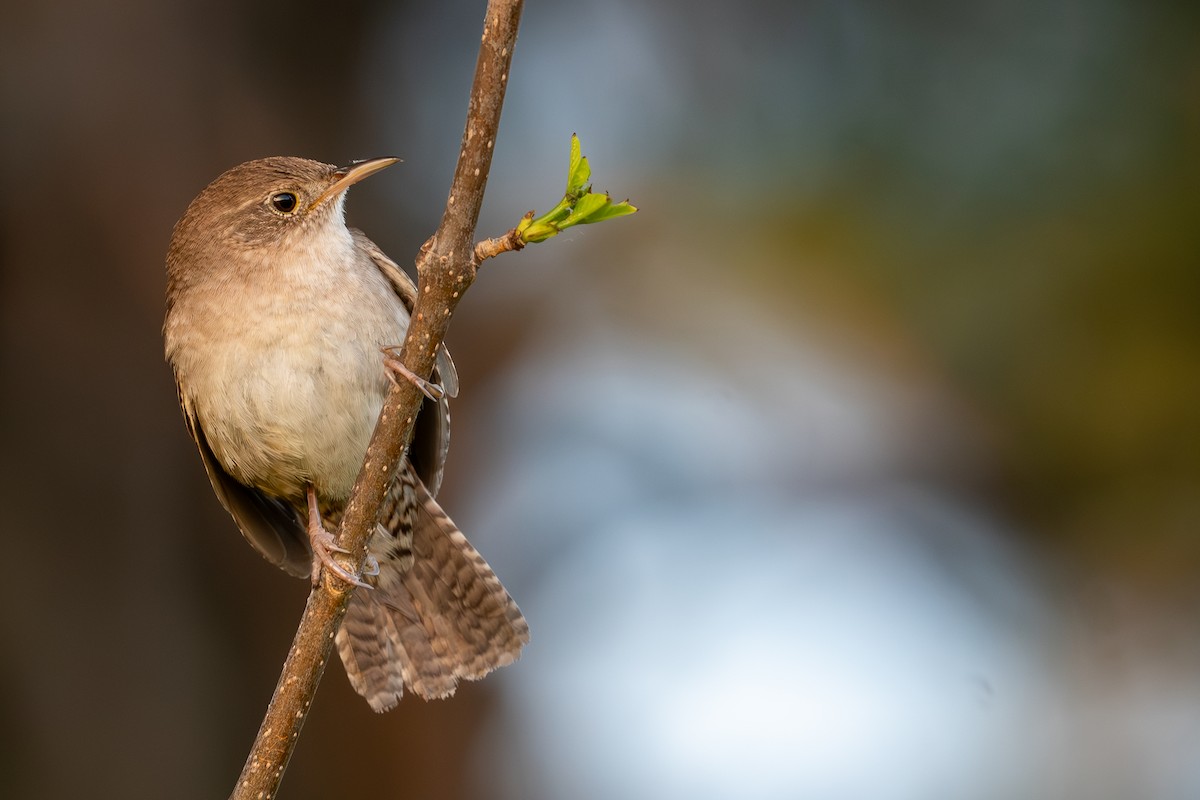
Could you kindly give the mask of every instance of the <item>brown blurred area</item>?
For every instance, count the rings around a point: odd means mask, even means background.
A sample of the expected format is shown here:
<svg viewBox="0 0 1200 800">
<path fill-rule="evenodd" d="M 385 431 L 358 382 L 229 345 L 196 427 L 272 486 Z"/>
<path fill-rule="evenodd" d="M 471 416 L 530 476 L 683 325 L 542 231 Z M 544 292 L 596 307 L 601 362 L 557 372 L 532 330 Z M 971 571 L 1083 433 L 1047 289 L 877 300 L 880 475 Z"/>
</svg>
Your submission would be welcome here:
<svg viewBox="0 0 1200 800">
<path fill-rule="evenodd" d="M 0 370 L 4 387 L 0 419 L 5 454 L 0 467 L 10 574 L 0 591 L 5 613 L 0 725 L 0 795 L 7 797 L 215 797 L 227 793 L 252 740 L 307 589 L 252 556 L 213 497 L 183 429 L 159 336 L 163 307 L 163 257 L 174 221 L 197 191 L 227 167 L 253 157 L 292 153 L 338 162 L 401 145 L 368 135 L 367 100 L 355 87 L 363 36 L 378 19 L 382 3 L 342 4 L 333 19 L 326 5 L 155 3 L 134 1 L 111 6 L 71 2 L 7 6 L 0 41 L 3 89 L 3 221 L 0 225 Z M 454 703 L 407 702 L 394 714 L 378 718 L 349 690 L 339 665 L 333 665 L 288 778 L 289 797 L 365 795 L 382 774 L 402 775 L 415 796 L 461 797 L 463 772 L 455 767 L 489 701 L 486 686 L 467 686 Z M 402 262 L 426 232 L 391 225 L 391 245 Z M 458 32 L 464 44 L 477 40 L 481 10 Z M 358 195 L 360 210 L 371 203 L 367 189 Z"/>
<path fill-rule="evenodd" d="M 916 7 L 762 2 L 740 13 L 717 3 L 527 7 L 481 233 L 495 234 L 526 210 L 555 202 L 571 131 L 578 130 L 601 188 L 632 196 L 642 213 L 491 264 L 457 318 L 451 341 L 464 385 L 443 501 L 452 513 L 488 480 L 471 469 L 487 439 L 480 426 L 494 386 L 552 316 L 558 292 L 584 292 L 616 327 L 672 343 L 763 316 L 847 359 L 939 395 L 968 435 L 945 443 L 934 426 L 915 439 L 956 455 L 929 468 L 932 480 L 1011 522 L 1014 540 L 1068 581 L 1064 596 L 1084 625 L 1070 634 L 1114 659 L 1152 639 L 1172 670 L 1200 666 L 1200 14 L 1186 5 L 921 3 Z M 334 162 L 395 153 L 407 163 L 354 189 L 348 216 L 403 265 L 438 221 L 457 147 L 484 4 L 255 4 L 129 1 L 112 6 L 57 0 L 6 7 L 0 33 L 0 487 L 7 569 L 0 583 L 0 797 L 212 797 L 227 792 L 254 735 L 307 590 L 253 555 L 213 496 L 182 424 L 162 352 L 163 260 L 173 223 L 196 192 L 224 169 L 251 158 L 288 153 Z M 496 683 L 463 686 L 451 702 L 404 701 L 394 713 L 374 716 L 332 664 L 284 784 L 285 797 L 391 796 L 457 798 L 492 796 L 472 749 L 497 712 Z M 696 356 L 717 374 L 740 357 L 717 344 Z M 544 554 L 482 548 L 536 572 Z"/>
</svg>

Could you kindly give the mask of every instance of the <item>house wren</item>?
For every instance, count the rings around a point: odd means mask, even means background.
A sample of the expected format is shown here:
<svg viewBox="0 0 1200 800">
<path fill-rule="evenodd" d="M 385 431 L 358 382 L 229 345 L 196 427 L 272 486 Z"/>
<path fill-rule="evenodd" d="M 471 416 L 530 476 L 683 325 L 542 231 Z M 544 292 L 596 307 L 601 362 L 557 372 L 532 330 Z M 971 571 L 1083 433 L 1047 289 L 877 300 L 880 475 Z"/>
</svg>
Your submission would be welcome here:
<svg viewBox="0 0 1200 800">
<path fill-rule="evenodd" d="M 449 441 L 448 395 L 457 394 L 457 375 L 444 346 L 430 385 L 381 352 L 403 343 L 417 290 L 410 278 L 365 236 L 343 222 L 347 187 L 397 161 L 390 158 L 367 160 L 343 169 L 301 158 L 277 157 L 247 162 L 224 173 L 198 195 L 175 227 L 167 257 L 166 356 L 173 369 L 183 414 L 216 494 L 248 540 L 265 558 L 293 575 L 316 577 L 322 567 L 358 584 L 336 642 L 351 682 L 377 712 L 397 704 L 405 687 L 425 698 L 450 696 L 460 678 L 476 679 L 517 659 L 530 633 L 519 610 L 490 568 L 435 501 Z M 389 490 L 368 548 L 368 569 L 361 580 L 336 563 L 332 534 L 353 486 L 391 380 L 398 375 L 417 382 L 427 394 L 409 452 Z"/>
</svg>

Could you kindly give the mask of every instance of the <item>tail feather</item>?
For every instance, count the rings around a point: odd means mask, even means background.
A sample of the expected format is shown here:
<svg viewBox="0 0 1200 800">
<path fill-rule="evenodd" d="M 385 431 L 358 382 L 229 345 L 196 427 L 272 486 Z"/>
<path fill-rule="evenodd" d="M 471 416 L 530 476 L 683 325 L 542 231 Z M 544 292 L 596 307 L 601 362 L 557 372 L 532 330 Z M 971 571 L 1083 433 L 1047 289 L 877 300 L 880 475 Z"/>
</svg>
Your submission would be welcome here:
<svg viewBox="0 0 1200 800">
<path fill-rule="evenodd" d="M 379 562 L 380 572 L 374 579 L 374 589 L 357 589 L 336 639 L 338 649 L 353 687 L 378 711 L 388 710 L 400 700 L 405 687 L 426 699 L 451 696 L 460 679 L 477 680 L 497 668 L 514 662 L 529 639 L 529 629 L 520 611 L 489 566 L 415 477 L 405 470 L 392 489 L 370 549 Z"/>
</svg>

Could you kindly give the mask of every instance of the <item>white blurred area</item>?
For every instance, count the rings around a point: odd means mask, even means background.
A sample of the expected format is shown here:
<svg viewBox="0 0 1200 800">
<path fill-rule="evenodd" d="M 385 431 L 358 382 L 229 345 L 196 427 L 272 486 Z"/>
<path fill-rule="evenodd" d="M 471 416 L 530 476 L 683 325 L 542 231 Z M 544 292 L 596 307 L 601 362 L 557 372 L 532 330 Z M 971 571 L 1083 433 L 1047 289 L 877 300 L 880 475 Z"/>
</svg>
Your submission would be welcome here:
<svg viewBox="0 0 1200 800">
<path fill-rule="evenodd" d="M 637 329 L 619 330 L 586 299 L 571 302 L 529 338 L 536 343 L 490 392 L 484 458 L 466 467 L 475 490 L 460 517 L 523 607 L 534 637 L 520 663 L 494 677 L 503 699 L 476 754 L 481 796 L 511 799 L 684 798 L 902 800 L 928 798 L 1190 797 L 1200 777 L 1183 738 L 1200 717 L 1200 694 L 1184 680 L 1163 680 L 1153 656 L 1114 659 L 1102 640 L 1067 628 L 1091 617 L 1069 582 L 1024 551 L 996 513 L 955 490 L 952 475 L 971 455 L 935 444 L 974 439 L 965 416 L 932 387 L 882 377 L 869 366 L 809 347 L 791 329 L 762 317 L 731 332 L 665 342 Z M 755 351 L 757 358 L 713 357 Z"/>
<path fill-rule="evenodd" d="M 636 330 L 619 331 L 583 301 L 550 320 L 531 339 L 539 342 L 490 394 L 501 399 L 480 429 L 492 432 L 471 507 L 459 514 L 485 550 L 503 548 L 490 560 L 520 601 L 535 635 L 519 665 L 498 677 L 505 697 L 480 764 L 491 796 L 509 798 L 789 798 L 1030 797 L 1036 787 L 1057 784 L 1060 767 L 1048 756 L 1063 738 L 1063 708 L 1046 650 L 1060 622 L 1031 565 L 983 513 L 920 474 L 936 474 L 937 446 L 965 423 L 928 388 L 896 383 L 809 347 L 768 318 L 704 340 L 666 342 Z M 713 358 L 720 349 L 754 358 Z"/>
</svg>

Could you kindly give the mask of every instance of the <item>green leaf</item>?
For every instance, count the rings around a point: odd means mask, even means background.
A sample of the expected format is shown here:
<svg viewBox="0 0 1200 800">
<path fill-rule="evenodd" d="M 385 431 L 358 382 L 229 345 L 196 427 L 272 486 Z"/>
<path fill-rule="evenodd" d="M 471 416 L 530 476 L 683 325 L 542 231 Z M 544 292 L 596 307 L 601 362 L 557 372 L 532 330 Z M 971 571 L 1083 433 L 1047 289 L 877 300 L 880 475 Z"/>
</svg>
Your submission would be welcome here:
<svg viewBox="0 0 1200 800">
<path fill-rule="evenodd" d="M 638 209 L 627 201 L 617 203 L 609 203 L 582 221 L 586 224 L 589 224 L 604 221 L 610 219 L 635 213 Z"/>
<path fill-rule="evenodd" d="M 609 203 L 608 195 L 593 193 L 588 193 L 578 200 L 571 213 L 559 226 L 564 228 L 576 224 L 581 224 L 587 221 L 589 217 Z"/>
<path fill-rule="evenodd" d="M 571 141 L 568 181 L 567 180 L 566 197 L 572 197 L 577 196 L 586 190 L 586 186 L 590 177 L 590 167 L 586 158 L 581 156 L 581 146 L 578 136 L 573 133 Z"/>
<path fill-rule="evenodd" d="M 528 243 L 535 243 L 543 241 L 556 235 L 559 231 L 559 227 L 552 223 L 544 222 L 533 222 L 522 234 L 522 240 Z"/>
<path fill-rule="evenodd" d="M 581 155 L 581 145 L 577 135 L 572 134 L 571 141 L 568 179 L 565 195 L 555 207 L 536 219 L 530 211 L 517 226 L 516 231 L 525 243 L 542 242 L 575 225 L 594 223 L 634 213 L 638 210 L 627 201 L 613 203 L 610 195 L 591 192 L 590 178 L 591 173 L 587 158 Z"/>
</svg>

